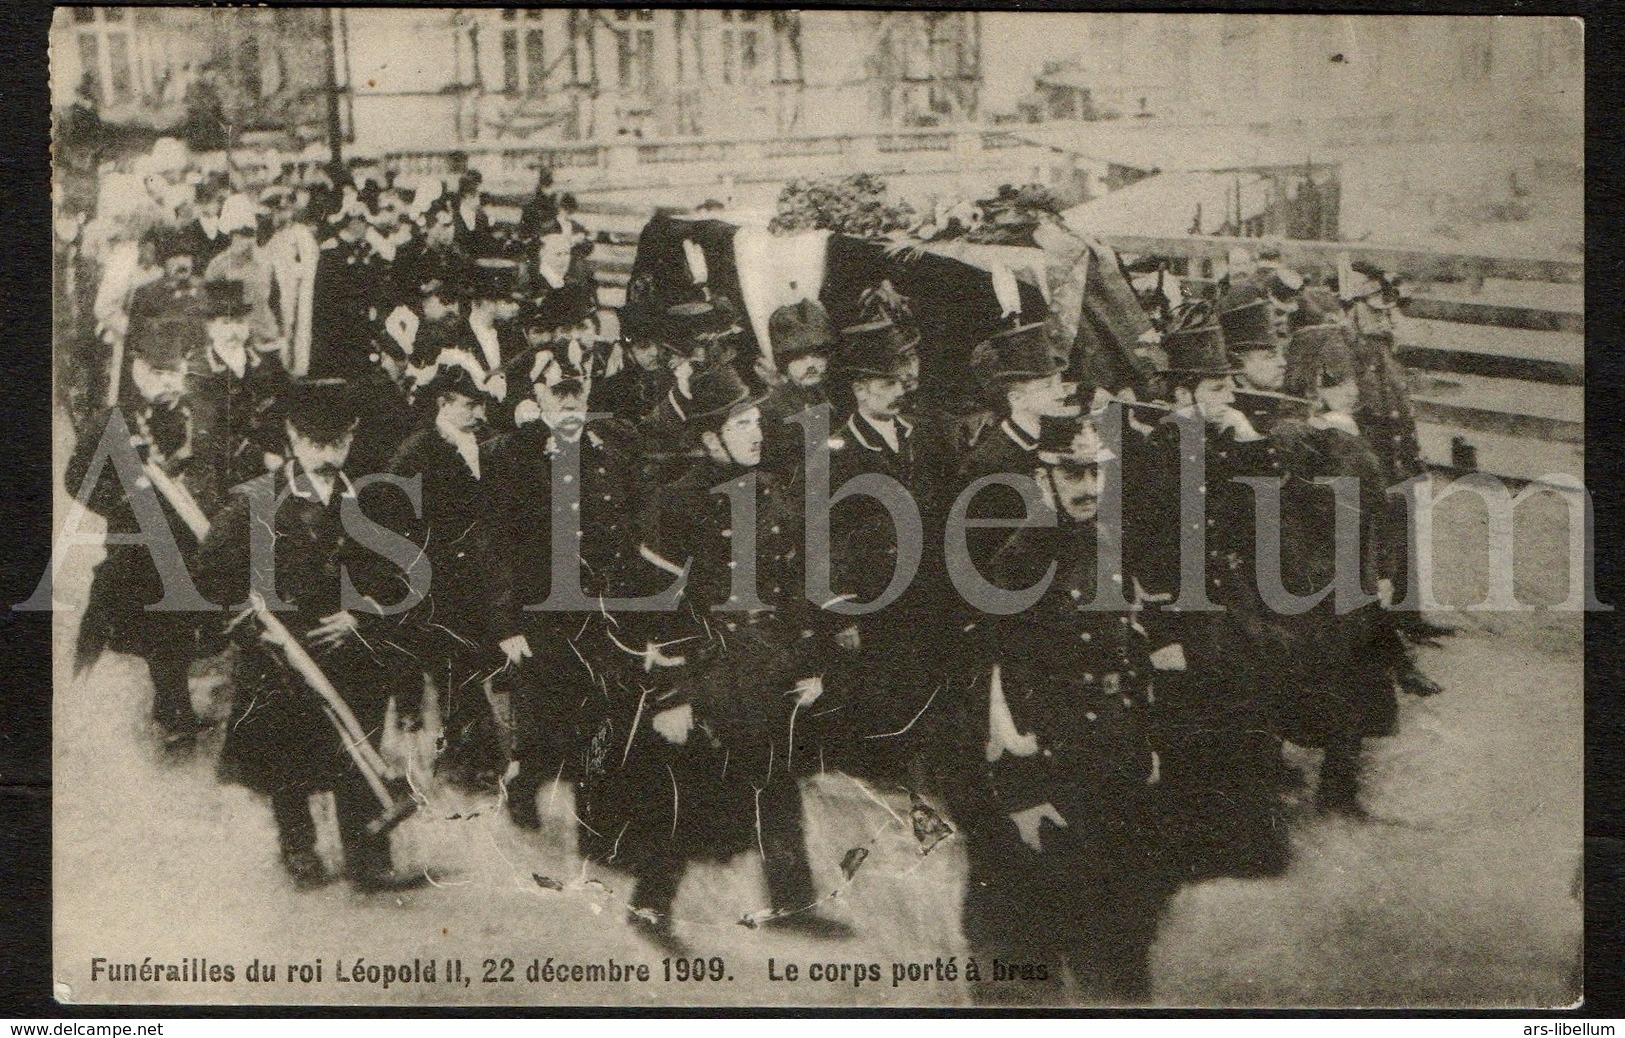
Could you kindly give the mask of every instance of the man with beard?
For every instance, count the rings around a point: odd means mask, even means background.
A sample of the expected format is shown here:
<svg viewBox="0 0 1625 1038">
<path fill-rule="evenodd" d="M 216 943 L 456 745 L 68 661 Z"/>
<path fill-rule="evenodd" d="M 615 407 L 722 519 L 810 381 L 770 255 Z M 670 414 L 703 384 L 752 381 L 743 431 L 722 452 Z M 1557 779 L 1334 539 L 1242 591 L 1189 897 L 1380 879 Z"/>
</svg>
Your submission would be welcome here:
<svg viewBox="0 0 1625 1038">
<path fill-rule="evenodd" d="M 398 618 L 383 616 L 383 605 L 398 601 L 401 573 L 355 540 L 345 520 L 357 508 L 356 491 L 343 470 L 356 420 L 351 388 L 339 379 L 296 383 L 287 410 L 288 463 L 234 489 L 230 503 L 216 516 L 199 556 L 200 586 L 212 601 L 237 605 L 256 593 L 288 604 L 274 613 L 293 638 L 297 638 L 369 734 L 382 728 L 394 671 L 401 665 L 393 634 Z M 368 831 L 382 808 L 344 746 L 345 737 L 327 720 L 319 695 L 279 657 L 254 617 L 232 616 L 225 621 L 240 650 L 235 668 L 236 696 L 221 759 L 222 776 L 269 797 L 284 866 L 297 887 L 308 889 L 330 881 L 315 850 L 317 832 L 309 802 L 314 793 L 333 792 L 346 873 L 357 891 L 399 890 L 425 881 L 423 876 L 404 877 L 393 871 L 388 832 Z"/>
<path fill-rule="evenodd" d="M 768 394 L 761 404 L 761 422 L 764 439 L 763 468 L 785 478 L 794 478 L 802 468 L 803 440 L 801 427 L 785 420 L 809 408 L 830 402 L 824 383 L 831 349 L 835 338 L 828 315 L 821 304 L 805 298 L 798 303 L 778 308 L 769 318 L 769 336 L 779 370 Z"/>
<path fill-rule="evenodd" d="M 584 372 L 566 367 L 550 350 L 537 354 L 533 380 L 535 418 L 491 444 L 498 568 L 494 597 L 499 615 L 495 634 L 514 673 L 512 771 L 506 789 L 509 815 L 521 828 L 538 828 L 537 790 L 556 778 L 570 784 L 583 778 L 585 739 L 594 730 L 605 691 L 590 661 L 602 655 L 601 639 L 585 636 L 597 616 L 583 616 L 584 608 L 540 609 L 569 576 L 553 572 L 555 563 L 565 557 L 577 572 L 582 601 L 615 596 L 612 583 L 645 538 L 637 523 L 648 496 L 634 451 L 635 433 L 627 422 L 601 416 L 587 424 L 593 382 Z M 521 418 L 532 409 L 522 405 L 516 412 Z"/>
<path fill-rule="evenodd" d="M 130 402 L 93 414 L 79 430 L 75 450 L 65 472 L 65 489 L 88 508 L 106 519 L 106 556 L 95 567 L 78 639 L 76 670 L 94 663 L 104 648 L 140 656 L 146 661 L 154 688 L 152 719 L 167 747 L 188 747 L 202 726 L 192 709 L 187 674 L 196 650 L 197 615 L 170 595 L 189 590 L 187 568 L 197 552 L 197 538 L 172 505 L 155 492 L 148 476 L 120 470 L 118 452 L 133 447 L 141 464 L 154 466 L 189 490 L 205 512 L 218 502 L 216 472 L 199 453 L 184 358 L 174 351 L 168 355 L 137 356 L 131 361 Z M 160 519 L 173 536 L 174 553 L 163 540 L 151 541 L 148 526 Z M 107 437 L 118 437 L 124 444 L 113 444 Z M 166 609 L 150 608 L 167 601 Z"/>
<path fill-rule="evenodd" d="M 793 720 L 823 693 L 814 652 L 816 628 L 824 624 L 803 599 L 799 555 L 801 544 L 800 495 L 759 466 L 761 458 L 760 402 L 730 365 L 711 366 L 696 375 L 688 409 L 688 432 L 705 456 L 662 496 L 659 552 L 668 559 L 691 561 L 683 603 L 705 622 L 710 638 L 683 646 L 690 676 L 651 713 L 649 723 L 663 741 L 684 748 L 670 774 L 674 789 L 670 804 L 649 802 L 645 813 L 665 824 L 644 830 L 651 841 L 632 852 L 634 918 L 658 939 L 670 936 L 672 907 L 689 860 L 729 860 L 752 848 L 763 856 L 771 909 L 760 921 L 816 937 L 846 937 L 850 929 L 815 912 L 817 897 L 806 855 L 801 794 L 794 772 Z"/>
<path fill-rule="evenodd" d="M 938 627 L 940 570 L 932 564 L 927 572 L 916 573 L 899 598 L 880 610 L 853 617 L 834 637 L 849 656 L 844 713 L 832 717 L 848 738 L 842 765 L 855 774 L 918 790 L 924 779 L 916 757 L 938 725 L 926 712 L 938 692 L 933 637 Z M 921 514 L 923 545 L 941 543 L 932 451 L 902 408 L 918 374 L 917 335 L 884 319 L 843 329 L 831 369 L 832 392 L 846 416 L 829 437 L 831 492 L 860 476 L 882 476 L 894 480 Z M 839 597 L 861 605 L 877 601 L 892 580 L 900 549 L 898 530 L 882 504 L 871 496 L 857 495 L 837 503 L 831 514 L 832 587 Z M 929 564 L 937 553 L 923 550 L 921 558 Z"/>
<path fill-rule="evenodd" d="M 387 471 L 405 479 L 421 477 L 421 516 L 413 516 L 401 491 L 379 489 L 386 499 L 368 510 L 396 532 L 403 532 L 428 555 L 434 579 L 428 600 L 412 610 L 414 651 L 439 698 L 445 743 L 438 767 L 455 782 L 473 789 L 493 787 L 505 759 L 501 736 L 484 686 L 499 664 L 491 648 L 496 645 L 489 601 L 489 579 L 493 567 L 491 485 L 488 475 L 490 448 L 479 441 L 488 397 L 464 368 L 448 366 L 422 392 L 434 402 L 435 420 L 402 443 Z"/>
<path fill-rule="evenodd" d="M 992 565 L 1002 585 L 1036 587 L 1054 569 L 1042 595 L 1030 608 L 992 621 L 997 633 L 997 660 L 985 705 L 985 776 L 1003 833 L 997 855 L 975 853 L 967 890 L 966 932 L 978 957 L 1007 964 L 1010 976 L 989 978 L 975 990 L 980 1001 L 1011 1004 L 1052 1003 L 1067 967 L 1074 985 L 1067 1000 L 1141 1002 L 1150 996 L 1149 952 L 1163 908 L 1176 887 L 1162 857 L 1156 805 L 1159 762 L 1149 740 L 1150 666 L 1147 643 L 1129 609 L 1092 607 L 1119 531 L 1097 522 L 1102 481 L 1100 466 L 1114 461 L 1090 419 L 1043 417 L 1037 450 L 1045 522 L 1008 531 Z"/>
</svg>

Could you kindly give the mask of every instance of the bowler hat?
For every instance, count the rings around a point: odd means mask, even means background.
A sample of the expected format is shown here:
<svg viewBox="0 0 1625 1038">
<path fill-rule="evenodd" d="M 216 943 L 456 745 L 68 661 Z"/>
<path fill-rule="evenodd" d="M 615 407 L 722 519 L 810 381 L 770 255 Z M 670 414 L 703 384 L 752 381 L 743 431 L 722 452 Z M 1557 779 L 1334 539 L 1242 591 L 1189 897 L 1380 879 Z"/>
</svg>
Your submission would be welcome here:
<svg viewBox="0 0 1625 1038">
<path fill-rule="evenodd" d="M 339 378 L 298 379 L 290 385 L 285 418 L 299 433 L 319 443 L 333 442 L 352 429 L 358 419 L 359 409 L 354 388 L 347 380 Z"/>
<path fill-rule="evenodd" d="M 1043 322 L 1035 322 L 996 334 L 976 346 L 971 355 L 971 369 L 983 382 L 995 384 L 1045 378 L 1061 370 L 1065 366 L 1051 348 L 1046 326 Z"/>
<path fill-rule="evenodd" d="M 803 299 L 796 303 L 780 307 L 770 315 L 768 329 L 774 359 L 780 367 L 808 355 L 828 356 L 835 343 L 835 336 L 828 313 L 822 305 L 811 299 Z"/>
<path fill-rule="evenodd" d="M 483 401 L 490 395 L 468 368 L 460 364 L 451 363 L 442 365 L 426 387 L 429 396 L 435 398 L 445 394 L 458 394 L 476 401 Z"/>
</svg>

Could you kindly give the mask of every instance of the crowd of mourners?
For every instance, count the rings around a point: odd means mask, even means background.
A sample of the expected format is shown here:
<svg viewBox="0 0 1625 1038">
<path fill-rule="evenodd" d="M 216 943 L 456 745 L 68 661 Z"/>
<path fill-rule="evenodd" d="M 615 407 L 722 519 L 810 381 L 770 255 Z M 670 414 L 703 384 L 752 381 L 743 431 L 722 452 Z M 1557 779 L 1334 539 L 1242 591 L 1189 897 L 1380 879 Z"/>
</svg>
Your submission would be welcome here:
<svg viewBox="0 0 1625 1038">
<path fill-rule="evenodd" d="M 1123 355 L 1058 340 L 1054 322 L 1013 315 L 970 351 L 957 379 L 927 379 L 941 322 L 888 281 L 862 286 L 860 310 L 837 321 L 820 299 L 800 299 L 767 315 L 771 352 L 756 348 L 742 302 L 690 278 L 650 292 L 636 278 L 611 326 L 599 302 L 592 233 L 545 177 L 516 222 L 496 220 L 476 169 L 407 186 L 375 163 L 251 184 L 169 155 L 124 180 L 126 221 L 98 252 L 88 333 L 71 344 L 101 373 L 67 470 L 66 489 L 106 519 L 109 536 L 78 638 L 82 668 L 108 650 L 143 657 L 152 675 L 155 739 L 176 754 L 222 722 L 221 775 L 268 798 L 290 882 L 304 889 L 334 881 L 317 854 L 311 795 L 333 793 L 347 879 L 362 891 L 391 890 L 422 879 L 391 860 L 388 769 L 347 741 L 344 712 L 375 745 L 387 711 L 440 728 L 436 781 L 499 796 L 513 825 L 540 828 L 539 795 L 557 783 L 572 796 L 582 856 L 632 874 L 628 922 L 659 946 L 682 947 L 685 927 L 672 912 L 688 863 L 760 853 L 771 906 L 759 923 L 834 941 L 852 936 L 815 887 L 803 826 L 807 776 L 842 771 L 883 797 L 907 798 L 920 842 L 962 839 L 970 865 L 962 916 L 972 950 L 1023 968 L 981 997 L 1023 1001 L 1065 977 L 1089 998 L 1144 1000 L 1159 913 L 1182 883 L 1286 871 L 1293 795 L 1311 781 L 1283 755 L 1284 742 L 1324 751 L 1311 797 L 1316 808 L 1360 821 L 1362 742 L 1394 733 L 1399 695 L 1440 691 L 1416 666 L 1414 647 L 1448 633 L 1406 610 L 1410 556 L 1404 499 L 1385 491 L 1425 472 L 1393 339 L 1397 280 L 1362 263 L 1316 285 L 1267 248 L 1237 259 L 1206 299 L 1178 300 L 1165 265 L 1107 267 L 1130 291 L 1135 349 Z M 224 653 L 233 675 L 229 718 L 197 717 L 187 679 L 194 662 Z M 1342 573 L 1334 532 L 1358 529 L 1356 588 L 1282 612 L 1268 587 L 1308 597 Z M 1278 531 L 1279 566 L 1260 561 L 1259 522 Z M 904 490 L 915 512 L 887 504 L 890 486 Z M 1320 477 L 1354 477 L 1357 499 Z M 1280 487 L 1273 505 L 1246 476 Z"/>
</svg>

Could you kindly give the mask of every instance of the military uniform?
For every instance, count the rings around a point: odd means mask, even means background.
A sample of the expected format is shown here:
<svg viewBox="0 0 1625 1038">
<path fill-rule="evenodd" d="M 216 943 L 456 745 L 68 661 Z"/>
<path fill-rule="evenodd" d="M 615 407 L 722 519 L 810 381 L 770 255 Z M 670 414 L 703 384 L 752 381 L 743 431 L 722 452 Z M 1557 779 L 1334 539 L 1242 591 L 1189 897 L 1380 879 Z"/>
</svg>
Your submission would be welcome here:
<svg viewBox="0 0 1625 1038">
<path fill-rule="evenodd" d="M 1059 982 L 1064 959 L 1087 997 L 1139 1000 L 1149 996 L 1149 950 L 1176 879 L 1164 856 L 1158 795 L 1159 761 L 1153 751 L 1149 719 L 1152 678 L 1147 639 L 1129 612 L 1079 609 L 1096 597 L 1098 528 L 1060 515 L 1054 527 L 1008 531 L 994 569 L 1002 584 L 1035 585 L 1053 561 L 1056 574 L 1040 601 L 1026 611 L 994 621 L 999 675 L 985 704 L 985 770 L 991 819 L 978 837 L 965 904 L 965 932 L 977 956 L 1020 965 L 1043 992 L 1044 981 Z M 1066 825 L 1040 824 L 1041 851 L 1021 841 L 1011 815 L 1049 803 Z M 978 988 L 979 999 L 1023 1002 L 1034 986 L 992 984 Z"/>
<path fill-rule="evenodd" d="M 527 610 L 548 600 L 552 594 L 555 524 L 567 502 L 555 499 L 554 466 L 565 464 L 565 452 L 575 452 L 576 474 L 559 477 L 575 481 L 574 513 L 565 517 L 576 526 L 571 561 L 580 568 L 580 586 L 586 598 L 616 597 L 623 573 L 645 537 L 640 524 L 648 498 L 632 448 L 633 432 L 627 424 L 600 418 L 588 424 L 574 444 L 559 437 L 542 421 L 530 422 L 491 444 L 497 569 L 493 587 L 494 639 L 523 634 L 534 656 L 521 663 L 513 685 L 513 758 L 520 768 L 507 787 L 518 818 L 534 815 L 534 796 L 542 783 L 558 776 L 573 782 L 583 777 L 585 745 L 602 718 L 613 647 L 603 626 L 607 622 L 601 612 Z M 621 640 L 630 647 L 634 640 L 628 633 Z"/>
</svg>

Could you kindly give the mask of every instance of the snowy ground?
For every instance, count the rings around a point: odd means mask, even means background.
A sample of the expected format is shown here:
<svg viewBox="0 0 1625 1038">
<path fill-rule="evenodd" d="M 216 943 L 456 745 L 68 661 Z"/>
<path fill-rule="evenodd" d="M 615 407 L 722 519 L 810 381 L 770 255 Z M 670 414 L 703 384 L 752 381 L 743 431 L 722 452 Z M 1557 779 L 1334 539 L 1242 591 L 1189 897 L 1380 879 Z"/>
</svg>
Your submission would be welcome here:
<svg viewBox="0 0 1625 1038">
<path fill-rule="evenodd" d="M 627 928 L 620 910 L 626 876 L 584 868 L 571 854 L 566 798 L 543 803 L 549 825 L 538 835 L 513 828 L 494 800 L 428 788 L 428 807 L 398 832 L 397 858 L 435 867 L 439 885 L 400 895 L 359 896 L 342 884 L 298 893 L 281 872 L 269 809 L 252 795 L 213 779 L 214 739 L 187 762 L 164 762 L 142 723 L 151 689 L 139 660 L 108 655 L 81 681 L 66 675 L 76 617 L 58 614 L 55 721 L 55 967 L 59 997 L 79 1001 L 192 1001 L 373 1003 L 958 1005 L 968 1001 L 963 983 L 892 983 L 891 964 L 966 957 L 957 914 L 965 860 L 957 837 L 923 857 L 906 827 L 906 801 L 877 802 L 844 776 L 823 776 L 806 787 L 811 856 L 819 885 L 840 892 L 827 911 L 855 926 L 854 940 L 823 944 L 736 923 L 767 902 L 756 857 L 691 871 L 678 900 L 679 932 L 699 956 L 722 956 L 729 981 L 664 982 L 661 953 Z M 1370 823 L 1323 819 L 1302 808 L 1295 822 L 1296 862 L 1283 878 L 1262 881 L 1210 880 L 1177 896 L 1154 954 L 1156 1001 L 1174 1005 L 1556 1005 L 1572 1003 L 1582 910 L 1571 889 L 1581 847 L 1582 645 L 1578 613 L 1455 613 L 1462 634 L 1423 656 L 1424 668 L 1448 688 L 1443 697 L 1403 701 L 1401 734 L 1373 744 L 1368 760 Z M 1519 593 L 1532 602 L 1561 601 L 1567 585 L 1562 507 L 1548 496 L 1526 504 L 1517 523 Z M 1443 508 L 1438 524 L 1442 595 L 1456 604 L 1479 599 L 1484 510 L 1461 499 Z M 122 963 L 197 958 L 236 967 L 235 984 L 91 982 L 92 958 Z M 555 963 L 649 963 L 651 983 L 527 983 L 525 966 L 551 957 Z M 439 962 L 437 982 L 382 986 L 336 982 L 358 957 L 377 963 Z M 862 986 L 806 980 L 811 963 L 880 963 L 883 980 Z M 94 551 L 81 551 L 61 575 L 59 599 L 81 602 Z M 515 959 L 514 982 L 484 983 L 485 959 Z M 321 959 L 323 982 L 289 982 L 286 965 Z M 871 853 L 850 883 L 843 883 L 838 863 L 856 845 Z M 246 983 L 242 972 L 253 959 L 278 965 L 274 982 Z M 800 981 L 768 981 L 768 959 L 801 966 Z M 469 985 L 444 982 L 445 959 L 460 957 Z M 214 709 L 208 674 L 193 679 L 198 705 Z M 1312 773 L 1315 753 L 1294 755 Z"/>
</svg>

